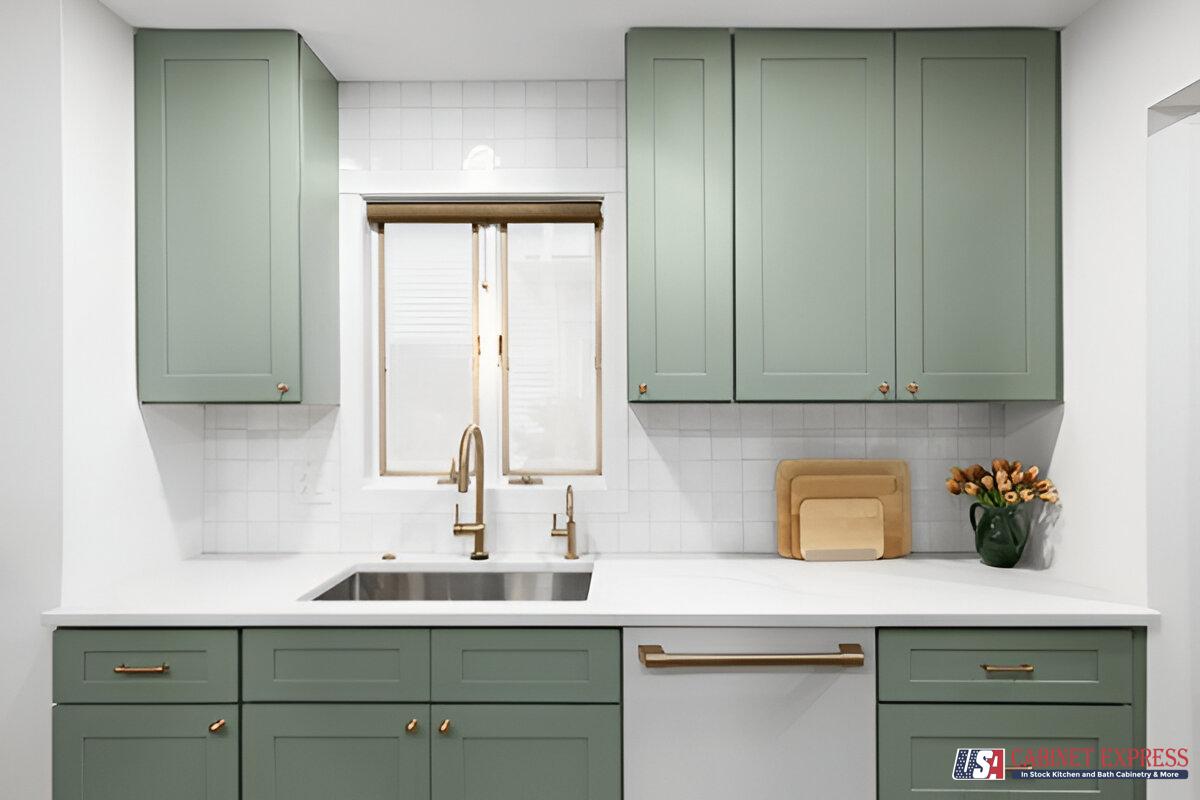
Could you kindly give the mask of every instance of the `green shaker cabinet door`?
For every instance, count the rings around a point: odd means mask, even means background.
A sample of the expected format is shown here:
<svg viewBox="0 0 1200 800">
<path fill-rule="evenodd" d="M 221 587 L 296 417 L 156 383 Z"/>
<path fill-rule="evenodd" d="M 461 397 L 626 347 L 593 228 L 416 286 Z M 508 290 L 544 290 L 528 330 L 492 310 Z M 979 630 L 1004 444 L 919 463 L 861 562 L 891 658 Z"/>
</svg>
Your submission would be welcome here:
<svg viewBox="0 0 1200 800">
<path fill-rule="evenodd" d="M 139 395 L 142 401 L 222 402 L 296 401 L 300 399 L 300 314 L 299 211 L 300 184 L 299 37 L 286 31 L 143 31 L 135 37 Z M 282 382 L 291 388 L 286 394 L 276 389 Z"/>
<path fill-rule="evenodd" d="M 425 705 L 249 704 L 244 707 L 244 729 L 242 755 L 243 787 L 242 800 L 330 800 L 337 798 L 360 800 L 429 800 L 429 707 Z"/>
<path fill-rule="evenodd" d="M 628 387 L 630 400 L 725 401 L 733 399 L 733 218 L 731 44 L 728 30 L 641 30 L 629 31 L 626 41 L 627 68 Z"/>
<path fill-rule="evenodd" d="M 1059 306 L 1057 32 L 1042 30 L 898 32 L 896 36 L 896 238 L 897 383 L 917 389 L 898 393 L 904 399 L 1054 399 L 1059 393 Z"/>
<path fill-rule="evenodd" d="M 734 83 L 736 118 L 735 157 L 737 400 L 880 400 L 894 397 L 894 272 L 893 33 L 884 31 L 834 31 L 740 30 L 735 33 Z"/>
<path fill-rule="evenodd" d="M 53 709 L 53 799 L 61 800 L 238 800 L 238 709 L 236 705 L 59 705 Z M 209 728 L 220 720 L 226 721 L 215 732 Z"/>
<path fill-rule="evenodd" d="M 622 787 L 619 705 L 433 705 L 431 723 L 436 728 L 448 719 L 447 731 L 432 735 L 432 800 L 620 800 Z"/>
<path fill-rule="evenodd" d="M 957 748 L 1005 748 L 1006 769 L 1016 765 L 1037 766 L 1038 751 L 1068 748 L 1091 751 L 1091 767 L 1099 767 L 1099 748 L 1131 748 L 1133 739 L 1133 714 L 1130 706 L 1034 705 L 960 705 L 880 704 L 878 712 L 878 800 L 905 800 L 934 797 L 944 800 L 974 798 L 1020 798 L 1024 800 L 1049 800 L 1084 797 L 1127 800 L 1139 797 L 1139 781 L 1115 779 L 1091 779 L 1065 780 L 1026 778 L 989 781 L 957 781 L 952 778 Z"/>
</svg>

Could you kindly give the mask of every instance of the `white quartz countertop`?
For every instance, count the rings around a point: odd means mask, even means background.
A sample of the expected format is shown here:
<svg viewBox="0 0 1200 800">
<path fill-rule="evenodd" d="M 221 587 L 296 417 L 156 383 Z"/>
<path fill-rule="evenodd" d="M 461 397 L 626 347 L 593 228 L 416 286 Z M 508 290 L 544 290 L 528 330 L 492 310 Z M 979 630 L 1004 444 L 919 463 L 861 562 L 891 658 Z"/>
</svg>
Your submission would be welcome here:
<svg viewBox="0 0 1200 800">
<path fill-rule="evenodd" d="M 972 556 L 913 556 L 889 561 L 817 563 L 787 560 L 771 556 L 599 556 L 570 562 L 547 556 L 497 555 L 485 562 L 472 562 L 461 556 L 401 555 L 396 561 L 380 562 L 378 554 L 324 555 L 205 556 L 181 561 L 169 568 L 91 592 L 86 602 L 46 611 L 42 621 L 50 627 L 427 626 L 805 626 L 809 627 L 946 626 L 1144 626 L 1156 619 L 1158 613 L 1145 607 L 1106 602 L 1097 588 L 1057 582 L 1041 571 L 989 569 Z M 360 568 L 374 570 L 500 571 L 518 569 L 593 570 L 591 589 L 587 601 L 528 602 L 524 601 L 313 601 L 306 599 Z"/>
</svg>

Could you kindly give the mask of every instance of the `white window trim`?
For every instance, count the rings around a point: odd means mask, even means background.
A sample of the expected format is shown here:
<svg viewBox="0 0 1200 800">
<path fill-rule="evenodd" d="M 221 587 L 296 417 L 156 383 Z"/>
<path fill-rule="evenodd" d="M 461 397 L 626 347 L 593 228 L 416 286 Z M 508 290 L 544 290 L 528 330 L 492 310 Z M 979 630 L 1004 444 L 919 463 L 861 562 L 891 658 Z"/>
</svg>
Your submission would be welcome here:
<svg viewBox="0 0 1200 800">
<path fill-rule="evenodd" d="M 501 177 L 498 172 L 472 177 L 476 191 L 462 191 L 463 174 L 407 173 L 402 182 L 385 173 L 372 180 L 359 173 L 343 173 L 343 193 L 340 199 L 340 274 L 341 408 L 339 414 L 342 511 L 350 513 L 450 513 L 459 497 L 453 486 L 437 485 L 435 476 L 379 476 L 376 339 L 378 248 L 366 219 L 366 199 L 437 197 L 470 200 L 509 198 L 556 200 L 586 196 L 601 199 L 604 222 L 601 235 L 602 393 L 604 475 L 544 476 L 542 485 L 512 485 L 499 478 L 499 452 L 486 452 L 488 510 L 494 512 L 561 512 L 565 485 L 574 485 L 578 504 L 591 512 L 624 512 L 628 505 L 628 410 L 625 397 L 626 345 L 625 202 L 620 170 L 580 170 L 552 177 L 541 171 L 514 170 Z M 382 184 L 404 183 L 403 191 L 388 191 Z M 447 464 L 453 453 L 453 441 L 447 444 Z M 532 172 L 523 178 L 510 173 Z"/>
</svg>

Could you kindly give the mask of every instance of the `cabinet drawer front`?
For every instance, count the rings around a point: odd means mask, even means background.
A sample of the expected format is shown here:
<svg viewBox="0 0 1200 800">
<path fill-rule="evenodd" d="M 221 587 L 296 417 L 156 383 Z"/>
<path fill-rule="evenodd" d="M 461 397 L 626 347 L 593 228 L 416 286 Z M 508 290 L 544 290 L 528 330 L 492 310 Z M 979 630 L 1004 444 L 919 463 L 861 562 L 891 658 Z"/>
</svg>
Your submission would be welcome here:
<svg viewBox="0 0 1200 800">
<path fill-rule="evenodd" d="M 613 705 L 433 705 L 430 724 L 440 731 L 432 735 L 432 800 L 465 800 L 484 797 L 490 800 L 526 800 L 530 798 L 553 798 L 557 800 L 621 800 L 621 758 L 620 707 Z M 444 733 L 439 730 L 444 720 L 450 722 Z"/>
<path fill-rule="evenodd" d="M 329 800 L 333 798 L 386 798 L 390 800 L 429 800 L 429 705 L 372 704 L 253 704 L 245 706 L 242 738 L 243 800 Z"/>
<path fill-rule="evenodd" d="M 926 797 L 939 793 L 950 798 L 976 794 L 1007 797 L 1016 795 L 1033 800 L 1086 796 L 1109 799 L 1134 798 L 1138 781 L 1095 779 L 1063 780 L 1012 779 L 1001 783 L 964 783 L 953 779 L 952 775 L 957 748 L 1005 748 L 1006 768 L 1033 763 L 1029 755 L 1045 748 L 1078 748 L 1090 754 L 1090 767 L 1098 767 L 1100 748 L 1130 747 L 1133 740 L 1132 708 L 1125 706 L 1075 706 L 880 704 L 878 715 L 879 800 Z"/>
<path fill-rule="evenodd" d="M 245 701 L 423 701 L 429 699 L 429 631 L 424 629 L 259 629 L 245 631 L 243 637 L 243 684 Z"/>
<path fill-rule="evenodd" d="M 885 701 L 1108 703 L 1133 703 L 1133 632 L 1126 630 L 893 629 L 879 631 L 879 699 Z"/>
<path fill-rule="evenodd" d="M 238 706 L 229 705 L 58 705 L 53 711 L 53 800 L 132 800 L 136 798 L 160 798 L 172 800 L 238 800 Z M 220 720 L 225 722 L 215 732 L 209 728 Z"/>
<path fill-rule="evenodd" d="M 527 702 L 620 702 L 620 636 L 617 630 L 502 629 L 447 629 L 432 631 L 432 698 L 437 701 Z"/>
<path fill-rule="evenodd" d="M 236 702 L 238 698 L 238 679 L 237 632 L 231 630 L 57 630 L 54 635 L 54 701 L 60 703 L 171 703 Z"/>
</svg>

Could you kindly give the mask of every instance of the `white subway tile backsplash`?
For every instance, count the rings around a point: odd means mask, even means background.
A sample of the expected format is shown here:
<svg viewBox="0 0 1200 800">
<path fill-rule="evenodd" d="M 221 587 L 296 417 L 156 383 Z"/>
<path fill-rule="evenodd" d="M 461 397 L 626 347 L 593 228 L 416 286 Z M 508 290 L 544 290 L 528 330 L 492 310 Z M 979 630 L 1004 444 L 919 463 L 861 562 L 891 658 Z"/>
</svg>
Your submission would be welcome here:
<svg viewBox="0 0 1200 800">
<path fill-rule="evenodd" d="M 558 81 L 556 87 L 556 105 L 560 108 L 587 108 L 587 81 Z"/>
<path fill-rule="evenodd" d="M 435 140 L 432 145 L 433 161 L 433 169 L 438 170 L 461 170 L 463 161 L 462 154 L 462 141 L 460 137 L 455 139 Z"/>
<path fill-rule="evenodd" d="M 431 112 L 431 120 L 432 138 L 437 139 L 461 139 L 463 128 L 463 108 L 434 108 Z"/>
<path fill-rule="evenodd" d="M 590 108 L 586 110 L 587 137 L 592 138 L 613 138 L 617 137 L 616 113 L 615 108 Z"/>
<path fill-rule="evenodd" d="M 556 140 L 552 138 L 530 138 L 525 140 L 525 166 L 531 168 L 552 168 L 556 166 L 557 144 Z"/>
<path fill-rule="evenodd" d="M 401 85 L 401 105 L 407 107 L 429 107 L 431 104 L 431 84 L 428 82 L 403 82 Z"/>
<path fill-rule="evenodd" d="M 370 168 L 370 140 L 347 140 L 343 139 L 339 143 L 339 170 L 365 170 Z"/>
<path fill-rule="evenodd" d="M 432 140 L 405 140 L 401 142 L 401 158 L 402 168 L 406 170 L 428 170 L 433 168 L 432 159 Z"/>
<path fill-rule="evenodd" d="M 343 139 L 368 139 L 370 135 L 370 111 L 366 108 L 344 108 L 339 110 L 339 137 Z"/>
<path fill-rule="evenodd" d="M 517 81 L 501 81 L 494 84 L 494 104 L 496 108 L 522 108 L 526 105 L 525 94 L 525 83 Z"/>
<path fill-rule="evenodd" d="M 556 138 L 582 138 L 587 136 L 587 109 L 559 108 L 556 115 Z"/>
<path fill-rule="evenodd" d="M 496 139 L 495 144 L 495 164 L 497 168 L 520 168 L 525 166 L 525 140 L 520 138 L 512 138 L 510 139 Z"/>
<path fill-rule="evenodd" d="M 367 108 L 370 104 L 370 84 L 365 82 L 341 82 L 338 86 L 338 102 L 339 108 Z M 346 138 L 340 131 L 339 136 Z"/>
<path fill-rule="evenodd" d="M 587 139 L 558 139 L 556 143 L 556 168 L 587 168 Z"/>
<path fill-rule="evenodd" d="M 526 99 L 525 103 L 527 108 L 554 108 L 557 104 L 557 87 L 555 81 L 532 81 L 525 84 Z"/>
<path fill-rule="evenodd" d="M 587 168 L 612 168 L 617 166 L 617 154 L 618 140 L 611 138 L 595 139 L 590 137 L 587 141 Z"/>
<path fill-rule="evenodd" d="M 525 108 L 508 108 L 496 107 L 494 114 L 494 135 L 499 139 L 522 139 L 525 135 Z"/>
<path fill-rule="evenodd" d="M 531 138 L 555 138 L 557 129 L 557 110 L 550 108 L 526 108 L 525 113 L 525 135 Z"/>
<path fill-rule="evenodd" d="M 402 124 L 401 109 L 392 107 L 382 108 L 372 107 L 369 114 L 369 132 L 372 140 L 391 139 L 401 139 Z"/>
<path fill-rule="evenodd" d="M 462 103 L 464 108 L 494 107 L 494 83 L 489 81 L 468 81 L 462 83 Z"/>
<path fill-rule="evenodd" d="M 461 82 L 453 81 L 440 81 L 431 83 L 431 106 L 436 107 L 461 107 L 463 100 L 463 88 Z"/>
<path fill-rule="evenodd" d="M 462 135 L 464 139 L 490 139 L 495 136 L 494 109 L 490 108 L 464 108 L 462 118 Z"/>
<path fill-rule="evenodd" d="M 397 107 L 401 105 L 401 84 L 397 82 L 370 82 L 369 87 L 369 104 L 372 108 Z"/>
<path fill-rule="evenodd" d="M 589 108 L 615 108 L 617 104 L 616 81 L 587 81 L 587 104 Z"/>
</svg>

